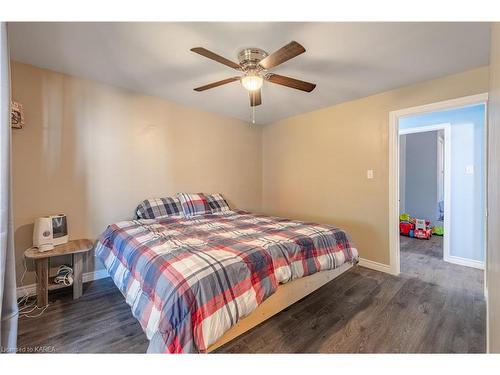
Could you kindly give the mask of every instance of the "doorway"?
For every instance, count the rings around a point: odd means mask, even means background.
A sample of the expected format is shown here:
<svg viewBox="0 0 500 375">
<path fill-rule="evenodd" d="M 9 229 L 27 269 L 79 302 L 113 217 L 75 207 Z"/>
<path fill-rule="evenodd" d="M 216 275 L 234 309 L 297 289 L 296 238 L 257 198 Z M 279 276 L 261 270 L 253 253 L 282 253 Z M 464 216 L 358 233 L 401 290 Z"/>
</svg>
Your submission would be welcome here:
<svg viewBox="0 0 500 375">
<path fill-rule="evenodd" d="M 444 152 L 444 173 L 446 169 L 446 163 L 461 156 L 474 158 L 474 164 L 460 159 L 460 169 L 456 170 L 455 165 L 448 167 L 450 180 L 448 185 L 455 193 L 460 191 L 461 186 L 471 186 L 476 190 L 459 198 L 470 205 L 476 196 L 480 198 L 480 204 L 475 204 L 476 214 L 472 217 L 467 215 L 463 207 L 453 212 L 457 199 L 452 197 L 453 192 L 447 193 L 446 173 L 442 178 L 443 210 L 443 226 L 444 230 L 443 243 L 443 257 L 448 262 L 476 268 L 484 269 L 486 258 L 486 246 L 485 242 L 486 226 L 486 137 L 487 133 L 486 114 L 487 94 L 481 94 L 397 111 L 390 112 L 389 145 L 389 201 L 390 215 L 389 219 L 390 255 L 391 273 L 398 275 L 401 271 L 400 236 L 400 173 L 410 173 L 400 169 L 400 123 L 407 123 L 403 126 L 409 133 L 411 127 L 421 127 L 420 132 L 431 131 L 443 131 Z M 470 108 L 480 105 L 484 131 L 472 134 L 470 124 L 444 120 L 450 111 Z M 457 138 L 454 143 L 451 138 L 462 133 L 465 135 L 461 139 L 473 138 L 481 141 L 482 148 L 474 147 L 466 150 Z M 418 117 L 432 117 L 433 112 L 439 114 L 436 118 L 442 120 L 429 123 L 416 124 Z M 450 124 L 448 137 L 450 141 L 448 151 L 446 147 L 446 124 Z M 457 178 L 468 178 L 464 184 L 451 179 L 454 171 Z M 439 170 L 436 166 L 435 172 L 439 180 Z M 439 155 L 438 146 L 437 142 L 435 151 Z M 439 187 L 436 191 L 436 200 L 439 194 Z M 463 248 L 467 249 L 465 253 L 460 253 Z M 450 152 L 450 157 L 446 157 L 446 152 Z M 451 155 L 454 145 L 455 153 Z M 478 178 L 483 180 L 478 184 Z M 471 254 L 477 250 L 478 254 Z"/>
</svg>

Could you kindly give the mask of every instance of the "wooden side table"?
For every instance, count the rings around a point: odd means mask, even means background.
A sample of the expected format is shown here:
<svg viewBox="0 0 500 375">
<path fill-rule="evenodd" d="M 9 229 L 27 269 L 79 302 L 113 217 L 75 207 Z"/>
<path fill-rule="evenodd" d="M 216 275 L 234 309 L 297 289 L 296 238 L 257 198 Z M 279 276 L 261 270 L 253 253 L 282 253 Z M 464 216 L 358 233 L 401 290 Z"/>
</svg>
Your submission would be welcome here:
<svg viewBox="0 0 500 375">
<path fill-rule="evenodd" d="M 93 243 L 87 239 L 71 240 L 68 243 L 56 246 L 52 250 L 41 252 L 34 248 L 27 249 L 24 253 L 24 256 L 29 259 L 34 259 L 36 268 L 37 286 L 37 307 L 45 307 L 48 303 L 48 291 L 66 287 L 64 284 L 57 284 L 53 281 L 53 277 L 49 278 L 49 260 L 51 257 L 67 255 L 71 254 L 73 263 L 73 299 L 77 299 L 82 296 L 83 288 L 83 282 L 82 278 L 83 270 L 83 254 L 93 248 Z"/>
</svg>

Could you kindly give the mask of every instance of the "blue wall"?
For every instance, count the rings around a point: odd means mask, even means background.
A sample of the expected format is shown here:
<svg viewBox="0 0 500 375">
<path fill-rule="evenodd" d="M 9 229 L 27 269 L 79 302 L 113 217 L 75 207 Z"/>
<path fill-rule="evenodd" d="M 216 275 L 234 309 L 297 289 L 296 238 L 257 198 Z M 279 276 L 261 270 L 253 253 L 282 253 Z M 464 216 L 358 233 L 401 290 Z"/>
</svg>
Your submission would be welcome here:
<svg viewBox="0 0 500 375">
<path fill-rule="evenodd" d="M 450 255 L 484 262 L 485 235 L 484 237 L 485 177 L 485 106 L 481 104 L 457 109 L 436 112 L 403 118 L 399 122 L 400 129 L 419 127 L 443 123 L 451 123 L 451 222 Z M 467 174 L 465 168 L 471 164 L 474 168 L 474 174 Z"/>
<path fill-rule="evenodd" d="M 437 131 L 426 132 L 402 135 L 406 140 L 405 165 L 406 174 L 404 183 L 400 184 L 405 187 L 404 201 L 405 211 L 413 217 L 430 220 L 432 225 L 436 224 L 438 208 L 438 192 L 437 169 Z"/>
</svg>

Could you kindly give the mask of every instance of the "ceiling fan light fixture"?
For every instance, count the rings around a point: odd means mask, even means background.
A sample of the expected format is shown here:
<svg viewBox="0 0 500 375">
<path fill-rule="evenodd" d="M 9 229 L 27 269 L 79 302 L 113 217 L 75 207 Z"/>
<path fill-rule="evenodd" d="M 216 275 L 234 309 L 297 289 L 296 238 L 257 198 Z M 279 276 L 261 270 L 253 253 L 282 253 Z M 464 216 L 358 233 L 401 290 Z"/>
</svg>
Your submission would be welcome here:
<svg viewBox="0 0 500 375">
<path fill-rule="evenodd" d="M 263 84 L 263 78 L 258 75 L 254 74 L 250 74 L 245 76 L 241 78 L 241 82 L 244 88 L 249 91 L 255 91 L 261 89 L 261 88 Z"/>
<path fill-rule="evenodd" d="M 310 92 L 314 90 L 316 85 L 312 83 L 273 73 L 268 71 L 298 56 L 306 51 L 304 47 L 295 41 L 293 41 L 270 54 L 259 48 L 252 47 L 241 49 L 237 56 L 239 64 L 202 47 L 193 47 L 191 51 L 212 60 L 243 73 L 243 76 L 235 76 L 205 85 L 194 88 L 195 91 L 200 92 L 218 87 L 238 80 L 249 93 L 250 105 L 253 108 L 262 104 L 261 90 L 264 80 L 275 84 L 306 92 Z"/>
</svg>

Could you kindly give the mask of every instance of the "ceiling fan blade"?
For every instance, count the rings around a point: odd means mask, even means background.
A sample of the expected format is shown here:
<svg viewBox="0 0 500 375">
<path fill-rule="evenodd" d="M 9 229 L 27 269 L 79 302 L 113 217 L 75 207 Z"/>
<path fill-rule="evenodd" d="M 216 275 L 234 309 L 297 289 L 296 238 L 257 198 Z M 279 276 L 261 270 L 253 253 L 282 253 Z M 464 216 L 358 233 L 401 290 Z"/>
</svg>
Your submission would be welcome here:
<svg viewBox="0 0 500 375">
<path fill-rule="evenodd" d="M 316 87 L 316 84 L 311 83 L 288 77 L 276 74 L 271 73 L 266 75 L 265 79 L 273 83 L 285 86 L 299 90 L 303 91 L 310 92 Z"/>
<path fill-rule="evenodd" d="M 257 106 L 262 104 L 261 93 L 261 89 L 253 91 L 251 91 L 249 93 L 250 100 L 250 104 L 253 108 L 253 106 Z"/>
<path fill-rule="evenodd" d="M 297 42 L 293 41 L 263 59 L 258 64 L 265 69 L 270 69 L 299 55 L 305 52 L 305 48 Z"/>
<path fill-rule="evenodd" d="M 221 56 L 202 47 L 196 47 L 191 49 L 191 51 L 213 60 L 220 63 L 237 70 L 241 70 L 241 66 L 238 64 Z"/>
<path fill-rule="evenodd" d="M 208 84 L 200 87 L 194 88 L 194 90 L 199 92 L 207 90 L 213 88 L 229 83 L 239 80 L 240 80 L 240 77 L 232 77 L 227 79 L 226 79 Z"/>
</svg>

